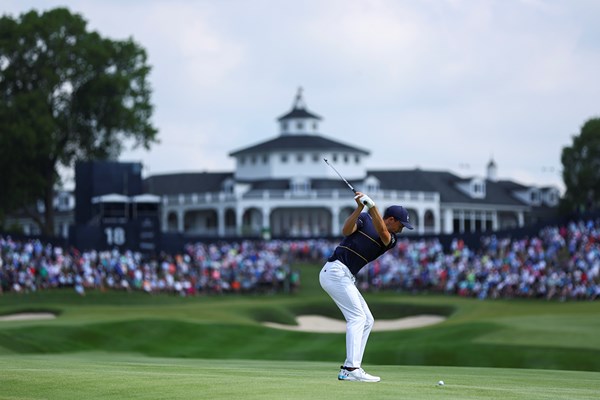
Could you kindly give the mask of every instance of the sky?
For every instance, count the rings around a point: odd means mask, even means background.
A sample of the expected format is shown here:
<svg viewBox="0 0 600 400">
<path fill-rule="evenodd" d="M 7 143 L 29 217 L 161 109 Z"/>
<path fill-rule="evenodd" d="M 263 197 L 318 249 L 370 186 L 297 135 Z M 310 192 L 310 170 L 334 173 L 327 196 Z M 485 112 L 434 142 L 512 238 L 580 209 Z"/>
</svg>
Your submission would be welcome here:
<svg viewBox="0 0 600 400">
<path fill-rule="evenodd" d="M 143 176 L 180 172 L 233 172 L 235 164 L 229 153 L 279 136 L 277 118 L 291 110 L 298 88 L 302 86 L 306 109 L 323 117 L 320 127 L 322 136 L 371 151 L 365 163 L 368 169 L 421 169 L 450 171 L 462 177 L 485 176 L 486 166 L 492 158 L 498 167 L 497 177 L 537 186 L 555 185 L 563 191 L 561 150 L 570 144 L 588 119 L 600 117 L 600 0 L 303 0 L 67 0 L 59 1 L 3 0 L 0 11 L 15 17 L 32 9 L 43 11 L 62 6 L 88 20 L 88 28 L 116 41 L 131 38 L 147 51 L 154 109 L 152 122 L 159 131 L 160 142 L 148 150 L 127 148 L 119 160 L 143 162 Z"/>
</svg>

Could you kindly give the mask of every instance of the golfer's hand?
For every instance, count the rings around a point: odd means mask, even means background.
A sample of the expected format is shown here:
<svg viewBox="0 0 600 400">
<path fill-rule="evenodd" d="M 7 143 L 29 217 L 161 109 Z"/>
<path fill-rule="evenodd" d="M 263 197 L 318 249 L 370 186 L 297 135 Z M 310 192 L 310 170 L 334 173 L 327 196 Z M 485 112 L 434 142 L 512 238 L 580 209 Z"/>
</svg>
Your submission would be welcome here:
<svg viewBox="0 0 600 400">
<path fill-rule="evenodd" d="M 357 203 L 367 207 L 369 209 L 375 206 L 375 204 L 373 200 L 367 195 L 360 192 L 357 192 L 355 199 Z"/>
</svg>

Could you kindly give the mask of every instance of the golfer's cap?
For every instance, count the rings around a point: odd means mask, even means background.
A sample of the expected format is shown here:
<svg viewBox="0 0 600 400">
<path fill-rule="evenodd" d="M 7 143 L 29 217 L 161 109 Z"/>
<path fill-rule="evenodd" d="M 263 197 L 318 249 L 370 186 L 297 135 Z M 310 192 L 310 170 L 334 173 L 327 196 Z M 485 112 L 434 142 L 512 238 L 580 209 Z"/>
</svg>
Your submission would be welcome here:
<svg viewBox="0 0 600 400">
<path fill-rule="evenodd" d="M 409 222 L 409 213 L 403 206 L 394 205 L 387 208 L 384 213 L 384 218 L 393 217 L 398 220 L 408 229 L 412 230 L 414 228 Z"/>
</svg>

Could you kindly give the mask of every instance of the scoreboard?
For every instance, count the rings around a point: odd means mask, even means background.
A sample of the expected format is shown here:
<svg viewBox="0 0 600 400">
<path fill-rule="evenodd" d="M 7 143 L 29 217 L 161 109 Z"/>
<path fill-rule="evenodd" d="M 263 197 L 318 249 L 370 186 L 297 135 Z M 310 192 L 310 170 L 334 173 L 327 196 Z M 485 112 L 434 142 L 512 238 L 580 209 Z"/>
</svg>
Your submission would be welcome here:
<svg viewBox="0 0 600 400">
<path fill-rule="evenodd" d="M 138 163 L 126 163 L 114 161 L 89 161 L 76 163 L 76 194 L 75 225 L 70 228 L 69 242 L 81 250 L 92 249 L 105 250 L 109 249 L 130 250 L 152 253 L 158 250 L 161 238 L 160 217 L 160 209 L 161 197 L 142 193 L 143 188 L 141 176 L 142 165 Z"/>
</svg>

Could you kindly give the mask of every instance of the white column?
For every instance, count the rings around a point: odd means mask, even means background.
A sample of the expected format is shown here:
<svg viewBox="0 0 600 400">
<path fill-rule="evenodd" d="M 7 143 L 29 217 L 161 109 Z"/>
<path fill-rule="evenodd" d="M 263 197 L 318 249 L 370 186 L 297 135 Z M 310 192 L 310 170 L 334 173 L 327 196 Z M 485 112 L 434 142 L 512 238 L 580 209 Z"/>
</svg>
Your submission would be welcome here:
<svg viewBox="0 0 600 400">
<path fill-rule="evenodd" d="M 180 232 L 184 232 L 184 210 L 181 209 L 177 211 L 177 226 L 178 224 L 177 231 Z"/>
<path fill-rule="evenodd" d="M 270 211 L 271 211 L 270 207 L 263 207 L 262 210 L 262 223 L 261 230 L 265 228 L 270 228 Z"/>
<path fill-rule="evenodd" d="M 165 207 L 163 206 L 161 214 L 161 231 L 164 232 L 168 231 L 169 227 L 168 226 L 168 214 L 169 214 Z"/>
<path fill-rule="evenodd" d="M 524 225 L 524 214 L 521 210 L 517 215 L 518 219 L 518 227 L 523 227 Z"/>
<path fill-rule="evenodd" d="M 444 231 L 443 233 L 447 234 L 451 234 L 453 230 L 453 210 L 449 209 L 445 209 L 444 211 L 443 209 L 443 217 L 445 221 L 444 224 Z"/>
<path fill-rule="evenodd" d="M 236 221 L 235 228 L 237 237 L 242 235 L 242 221 L 244 210 L 243 208 L 239 207 L 237 207 L 236 212 L 236 217 L 235 215 Z"/>
<path fill-rule="evenodd" d="M 332 215 L 332 219 L 331 230 L 330 234 L 334 236 L 337 236 L 341 234 L 341 228 L 339 222 L 339 218 L 340 208 L 336 206 L 332 207 L 329 207 Z"/>
<path fill-rule="evenodd" d="M 223 207 L 219 207 L 217 210 L 217 222 L 218 236 L 222 238 L 225 234 L 225 211 Z"/>
</svg>

